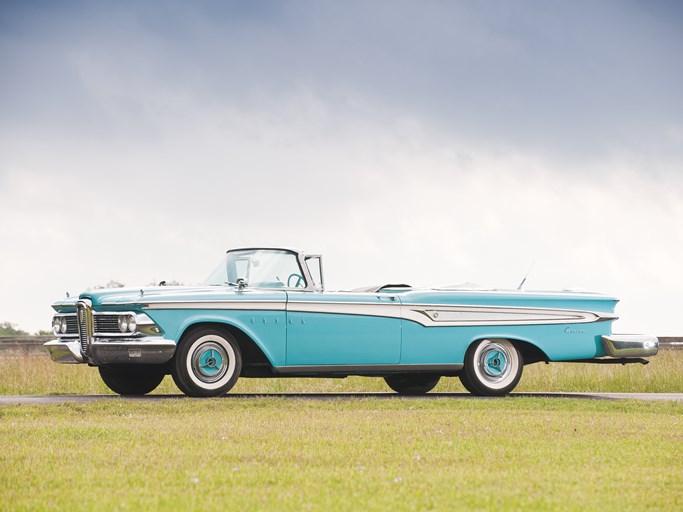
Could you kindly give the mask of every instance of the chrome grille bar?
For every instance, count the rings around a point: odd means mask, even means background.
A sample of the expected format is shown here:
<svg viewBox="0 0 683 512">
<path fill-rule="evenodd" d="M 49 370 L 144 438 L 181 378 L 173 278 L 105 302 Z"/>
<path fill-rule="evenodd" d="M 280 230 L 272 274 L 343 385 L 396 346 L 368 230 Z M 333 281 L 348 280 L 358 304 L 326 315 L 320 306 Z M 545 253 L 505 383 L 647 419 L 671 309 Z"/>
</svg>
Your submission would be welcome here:
<svg viewBox="0 0 683 512">
<path fill-rule="evenodd" d="M 89 355 L 90 345 L 91 345 L 94 333 L 94 324 L 92 310 L 90 302 L 85 300 L 77 302 L 77 321 L 79 340 L 82 354 L 86 356 Z"/>
</svg>

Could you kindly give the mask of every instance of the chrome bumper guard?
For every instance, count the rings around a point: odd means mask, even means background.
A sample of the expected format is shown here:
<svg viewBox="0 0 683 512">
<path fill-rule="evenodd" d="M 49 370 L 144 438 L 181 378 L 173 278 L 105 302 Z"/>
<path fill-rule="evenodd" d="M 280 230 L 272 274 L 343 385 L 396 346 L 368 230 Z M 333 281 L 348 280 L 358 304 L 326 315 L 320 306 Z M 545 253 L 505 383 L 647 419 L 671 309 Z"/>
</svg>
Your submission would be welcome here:
<svg viewBox="0 0 683 512">
<path fill-rule="evenodd" d="M 48 350 L 53 361 L 60 363 L 90 363 L 94 365 L 113 364 L 160 364 L 169 361 L 175 353 L 176 343 L 172 340 L 168 340 L 155 336 L 136 338 L 113 338 L 107 339 L 101 338 L 93 340 L 89 347 L 90 355 L 85 359 L 82 353 L 79 340 L 54 340 L 43 344 Z"/>
<path fill-rule="evenodd" d="M 654 356 L 658 353 L 659 341 L 655 336 L 643 335 L 606 335 L 601 337 L 603 346 L 606 355 L 611 357 L 630 358 Z"/>
</svg>

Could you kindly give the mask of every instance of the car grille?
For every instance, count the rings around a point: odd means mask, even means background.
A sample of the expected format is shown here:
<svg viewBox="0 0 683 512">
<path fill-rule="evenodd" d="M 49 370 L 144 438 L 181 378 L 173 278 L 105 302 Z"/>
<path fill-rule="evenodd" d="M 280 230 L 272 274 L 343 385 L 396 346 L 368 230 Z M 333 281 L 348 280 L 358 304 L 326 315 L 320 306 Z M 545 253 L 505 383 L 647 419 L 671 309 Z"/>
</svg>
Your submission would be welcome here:
<svg viewBox="0 0 683 512">
<path fill-rule="evenodd" d="M 70 315 L 65 317 L 66 319 L 67 329 L 66 334 L 78 334 L 78 323 L 76 315 Z"/>
<path fill-rule="evenodd" d="M 93 313 L 94 327 L 94 334 L 121 334 L 118 321 L 119 315 L 115 314 L 103 314 Z M 79 320 L 77 315 L 65 315 L 67 326 L 66 335 L 79 335 Z"/>
<path fill-rule="evenodd" d="M 118 321 L 119 315 L 100 315 L 94 314 L 95 330 L 96 333 L 120 333 L 119 325 Z"/>
<path fill-rule="evenodd" d="M 92 311 L 89 305 L 84 302 L 80 301 L 77 304 L 77 313 L 76 317 L 77 319 L 78 333 L 81 351 L 85 356 L 89 355 L 89 350 L 92 339 L 94 329 Z"/>
</svg>

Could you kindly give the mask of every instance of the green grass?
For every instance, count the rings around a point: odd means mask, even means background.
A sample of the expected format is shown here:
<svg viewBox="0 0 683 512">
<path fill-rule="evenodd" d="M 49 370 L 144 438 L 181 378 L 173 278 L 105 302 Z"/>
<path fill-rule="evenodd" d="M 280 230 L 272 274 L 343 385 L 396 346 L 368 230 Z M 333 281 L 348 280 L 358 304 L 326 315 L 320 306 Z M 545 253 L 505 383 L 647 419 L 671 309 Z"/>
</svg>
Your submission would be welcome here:
<svg viewBox="0 0 683 512">
<path fill-rule="evenodd" d="M 81 404 L 0 407 L 0 510 L 456 510 L 680 510 L 683 506 L 683 406 L 675 402 L 655 403 L 584 401 L 564 399 L 512 398 L 489 400 L 409 400 L 364 399 L 228 398 L 204 400 L 184 399 L 144 402 L 120 399 Z"/>
<path fill-rule="evenodd" d="M 309 400 L 294 398 L 227 398 L 218 400 L 176 399 L 148 402 L 119 399 L 83 404 L 0 406 L 0 510 L 211 510 L 228 509 L 251 510 L 680 510 L 683 506 L 683 404 L 587 401 L 542 398 L 394 400 L 367 398 Z M 578 364 L 534 365 L 527 367 L 518 391 L 596 391 L 683 392 L 683 351 L 662 351 L 649 365 L 605 366 Z M 45 356 L 0 357 L 0 394 L 108 393 L 96 369 L 81 365 L 58 365 Z M 388 391 L 382 379 L 356 377 L 345 379 L 240 379 L 234 392 L 299 392 Z M 456 377 L 441 381 L 436 391 L 463 391 Z M 156 393 L 179 393 L 170 378 L 166 378 Z"/>
<path fill-rule="evenodd" d="M 649 365 L 605 365 L 565 363 L 545 364 L 541 363 L 525 367 L 522 379 L 515 391 L 584 392 L 592 391 L 613 392 L 683 392 L 683 351 L 670 351 L 666 350 L 651 358 Z M 27 356 L 0 356 L 0 394 L 98 394 L 110 392 L 102 382 L 96 369 L 81 365 L 66 365 L 53 363 L 47 356 Z M 298 392 L 337 392 L 390 391 L 381 378 L 352 377 L 345 379 L 240 379 L 233 391 L 239 393 Z M 443 378 L 434 391 L 465 392 L 457 378 Z M 167 377 L 155 393 L 179 393 L 171 378 Z"/>
</svg>

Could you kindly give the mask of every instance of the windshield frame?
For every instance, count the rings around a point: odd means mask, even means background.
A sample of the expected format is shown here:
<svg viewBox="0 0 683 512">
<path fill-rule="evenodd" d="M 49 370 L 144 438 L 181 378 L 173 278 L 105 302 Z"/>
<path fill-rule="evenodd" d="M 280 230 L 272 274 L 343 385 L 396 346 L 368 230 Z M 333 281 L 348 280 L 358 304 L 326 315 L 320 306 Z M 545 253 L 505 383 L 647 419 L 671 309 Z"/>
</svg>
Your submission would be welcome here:
<svg viewBox="0 0 683 512">
<path fill-rule="evenodd" d="M 228 250 L 220 265 L 225 265 L 227 259 L 231 253 L 248 252 L 260 251 L 261 252 L 286 253 L 294 255 L 299 268 L 299 272 L 305 283 L 305 287 L 290 287 L 284 282 L 285 286 L 275 286 L 271 287 L 265 286 L 254 286 L 247 282 L 245 289 L 283 290 L 290 291 L 322 291 L 315 287 L 314 281 L 311 276 L 308 267 L 305 263 L 305 256 L 302 252 L 292 249 L 272 247 L 245 247 Z M 213 274 L 205 281 L 205 284 L 212 285 L 219 285 L 216 283 L 209 283 L 208 281 Z M 223 285 L 235 285 L 238 283 L 225 283 Z"/>
</svg>

